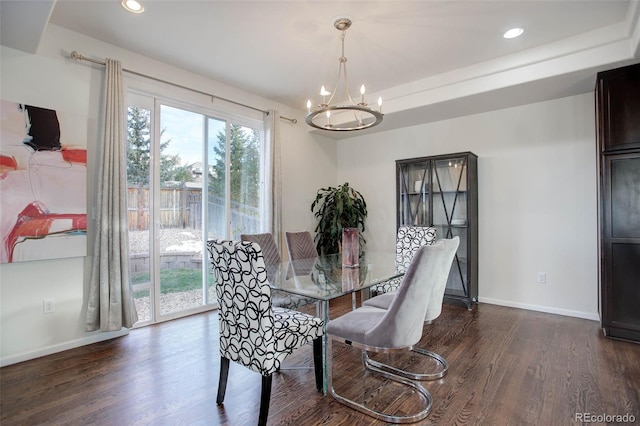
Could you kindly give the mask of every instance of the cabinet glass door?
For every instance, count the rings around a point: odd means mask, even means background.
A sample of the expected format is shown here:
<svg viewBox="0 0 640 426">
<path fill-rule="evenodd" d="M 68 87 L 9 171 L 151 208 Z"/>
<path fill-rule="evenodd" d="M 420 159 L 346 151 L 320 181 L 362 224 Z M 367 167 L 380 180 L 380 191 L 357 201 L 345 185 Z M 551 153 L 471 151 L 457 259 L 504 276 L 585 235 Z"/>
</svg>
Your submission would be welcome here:
<svg viewBox="0 0 640 426">
<path fill-rule="evenodd" d="M 431 185 L 429 179 L 430 176 L 429 169 L 430 162 L 421 162 L 402 165 L 400 175 L 398 192 L 399 196 L 399 221 L 401 225 L 411 226 L 430 225 L 430 218 L 429 193 Z"/>
<path fill-rule="evenodd" d="M 466 259 L 468 217 L 467 212 L 467 156 L 439 160 L 435 160 L 432 173 L 433 191 L 433 226 L 437 229 L 437 239 L 445 238 L 449 239 L 456 236 L 460 237 L 460 244 L 454 260 L 447 284 L 447 293 L 464 297 L 468 296 L 467 269 L 467 257 Z"/>
</svg>

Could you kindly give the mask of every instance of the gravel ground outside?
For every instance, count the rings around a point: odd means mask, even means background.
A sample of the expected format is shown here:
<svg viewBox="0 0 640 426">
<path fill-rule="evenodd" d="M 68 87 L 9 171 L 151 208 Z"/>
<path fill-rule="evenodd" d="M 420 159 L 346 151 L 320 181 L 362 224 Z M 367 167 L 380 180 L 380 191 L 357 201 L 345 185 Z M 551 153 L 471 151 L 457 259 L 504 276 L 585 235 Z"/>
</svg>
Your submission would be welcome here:
<svg viewBox="0 0 640 426">
<path fill-rule="evenodd" d="M 186 292 L 179 292 L 160 294 L 160 300 L 161 314 L 163 315 L 203 305 L 202 294 L 202 290 L 193 290 Z M 149 297 L 134 298 L 139 322 L 147 321 L 151 320 L 150 302 Z M 215 287 L 209 288 L 209 301 L 216 301 Z"/>
<path fill-rule="evenodd" d="M 202 231 L 197 229 L 187 228 L 165 228 L 161 230 L 160 239 L 160 248 L 161 252 L 170 252 L 193 251 L 200 253 L 202 250 Z M 149 240 L 148 231 L 129 231 L 129 246 L 130 254 L 136 254 L 149 253 Z"/>
</svg>

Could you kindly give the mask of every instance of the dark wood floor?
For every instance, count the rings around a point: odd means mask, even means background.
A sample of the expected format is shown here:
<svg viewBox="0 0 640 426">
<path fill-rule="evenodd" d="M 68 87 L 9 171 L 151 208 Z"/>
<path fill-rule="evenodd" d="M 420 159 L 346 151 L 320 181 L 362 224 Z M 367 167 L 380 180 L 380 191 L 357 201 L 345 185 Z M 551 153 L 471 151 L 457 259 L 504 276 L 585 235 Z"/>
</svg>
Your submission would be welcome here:
<svg viewBox="0 0 640 426">
<path fill-rule="evenodd" d="M 640 423 L 640 345 L 603 338 L 597 322 L 484 304 L 479 304 L 472 313 L 456 305 L 445 305 L 442 316 L 432 325 L 427 325 L 420 345 L 434 350 L 447 358 L 450 364 L 449 374 L 437 382 L 423 382 L 434 398 L 432 413 L 420 424 L 553 425 L 573 424 L 577 413 L 596 415 L 632 415 Z M 206 313 L 130 331 L 129 336 L 60 353 L 0 369 L 0 422 L 3 426 L 48 424 L 81 425 L 256 425 L 261 376 L 237 365 L 231 365 L 228 387 L 224 407 L 215 404 L 219 367 L 216 313 Z M 379 425 L 385 424 L 358 413 L 315 391 L 312 369 L 282 371 L 274 377 L 269 421 L 271 425 Z M 373 397 L 395 406 L 399 401 L 414 398 L 391 383 L 364 372 L 357 349 L 337 344 L 334 348 L 337 389 L 351 396 Z M 288 358 L 288 366 L 311 365 L 311 349 L 309 345 Z M 411 364 L 416 371 L 428 367 L 423 357 L 394 357 L 393 362 Z M 332 315 L 337 315 L 350 307 L 348 297 L 331 306 Z"/>
</svg>

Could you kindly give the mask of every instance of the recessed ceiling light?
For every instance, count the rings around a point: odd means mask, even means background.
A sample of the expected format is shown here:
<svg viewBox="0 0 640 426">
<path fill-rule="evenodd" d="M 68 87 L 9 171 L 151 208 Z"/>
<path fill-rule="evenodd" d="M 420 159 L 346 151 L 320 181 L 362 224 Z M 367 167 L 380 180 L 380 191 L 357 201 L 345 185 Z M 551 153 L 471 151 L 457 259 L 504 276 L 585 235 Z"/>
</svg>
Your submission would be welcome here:
<svg viewBox="0 0 640 426">
<path fill-rule="evenodd" d="M 141 3 L 135 0 L 122 0 L 121 5 L 128 11 L 134 13 L 141 13 L 145 10 Z"/>
<path fill-rule="evenodd" d="M 511 29 L 510 29 L 504 33 L 503 37 L 507 39 L 515 38 L 523 34 L 524 30 L 521 28 L 513 28 Z"/>
</svg>

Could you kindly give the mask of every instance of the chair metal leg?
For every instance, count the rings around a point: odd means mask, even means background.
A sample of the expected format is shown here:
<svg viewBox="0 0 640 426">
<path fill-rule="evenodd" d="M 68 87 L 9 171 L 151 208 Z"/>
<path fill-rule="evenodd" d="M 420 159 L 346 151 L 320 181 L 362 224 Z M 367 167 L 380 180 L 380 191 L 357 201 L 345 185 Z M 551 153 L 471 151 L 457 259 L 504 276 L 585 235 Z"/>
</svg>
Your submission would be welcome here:
<svg viewBox="0 0 640 426">
<path fill-rule="evenodd" d="M 315 374 L 316 387 L 318 391 L 323 392 L 323 378 L 324 380 L 323 371 L 323 365 L 322 348 L 323 346 L 322 341 L 322 337 L 318 337 L 313 340 L 313 358 Z"/>
<path fill-rule="evenodd" d="M 216 403 L 219 405 L 223 403 L 226 391 L 227 382 L 230 362 L 229 358 L 221 357 L 220 368 L 220 372 L 218 388 Z"/>
<path fill-rule="evenodd" d="M 414 348 L 411 350 L 416 353 L 430 357 L 441 367 L 439 371 L 424 373 L 414 373 L 391 366 L 369 358 L 367 351 L 363 351 L 363 362 L 368 369 L 376 368 L 411 380 L 436 380 L 442 378 L 447 374 L 449 366 L 445 358 L 436 353 L 420 348 Z"/>
<path fill-rule="evenodd" d="M 417 383 L 394 374 L 372 366 L 366 367 L 371 371 L 391 380 L 404 384 L 414 389 L 421 396 L 425 403 L 425 407 L 420 411 L 414 414 L 406 416 L 396 416 L 372 409 L 362 404 L 347 398 L 337 393 L 333 386 L 332 379 L 333 375 L 332 368 L 333 361 L 332 344 L 333 338 L 329 337 L 328 341 L 327 360 L 327 373 L 328 389 L 332 397 L 342 404 L 368 415 L 377 419 L 396 424 L 411 423 L 417 422 L 427 417 L 431 410 L 433 402 L 430 394 L 424 387 Z M 363 350 L 363 364 L 364 362 L 364 356 L 365 350 Z"/>
<path fill-rule="evenodd" d="M 262 382 L 261 397 L 259 417 L 258 426 L 266 426 L 269 411 L 270 399 L 272 384 L 272 376 L 271 374 L 267 376 L 262 376 Z"/>
</svg>

